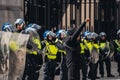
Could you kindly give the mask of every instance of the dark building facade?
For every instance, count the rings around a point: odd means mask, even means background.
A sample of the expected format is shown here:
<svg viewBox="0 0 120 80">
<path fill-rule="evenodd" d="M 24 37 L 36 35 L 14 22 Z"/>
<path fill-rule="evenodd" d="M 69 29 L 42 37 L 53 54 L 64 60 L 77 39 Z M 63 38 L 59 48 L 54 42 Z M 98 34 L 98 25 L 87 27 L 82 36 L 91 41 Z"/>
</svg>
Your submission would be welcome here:
<svg viewBox="0 0 120 80">
<path fill-rule="evenodd" d="M 109 36 L 114 35 L 116 31 L 116 30 L 120 28 L 120 0 L 24 0 L 24 16 L 27 23 L 36 23 L 41 25 L 44 26 L 45 29 L 60 29 L 62 28 L 67 29 L 71 27 L 76 27 L 80 25 L 84 20 L 84 19 L 89 17 L 91 20 L 91 22 L 87 24 L 85 29 L 84 30 L 84 31 L 88 30 L 89 31 L 94 31 L 98 33 L 102 31 L 106 32 Z"/>
</svg>

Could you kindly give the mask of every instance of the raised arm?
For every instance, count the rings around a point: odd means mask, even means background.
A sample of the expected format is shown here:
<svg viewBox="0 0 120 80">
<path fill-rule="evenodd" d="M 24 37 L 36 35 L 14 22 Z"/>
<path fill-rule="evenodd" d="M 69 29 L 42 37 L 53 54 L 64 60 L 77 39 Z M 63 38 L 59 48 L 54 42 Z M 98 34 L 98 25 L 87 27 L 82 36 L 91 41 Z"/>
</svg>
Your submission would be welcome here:
<svg viewBox="0 0 120 80">
<path fill-rule="evenodd" d="M 86 23 L 90 21 L 90 20 L 91 19 L 87 18 L 85 20 L 78 28 L 71 37 L 71 41 L 72 39 L 73 41 L 78 39 L 77 38 L 82 31 L 86 24 Z"/>
</svg>

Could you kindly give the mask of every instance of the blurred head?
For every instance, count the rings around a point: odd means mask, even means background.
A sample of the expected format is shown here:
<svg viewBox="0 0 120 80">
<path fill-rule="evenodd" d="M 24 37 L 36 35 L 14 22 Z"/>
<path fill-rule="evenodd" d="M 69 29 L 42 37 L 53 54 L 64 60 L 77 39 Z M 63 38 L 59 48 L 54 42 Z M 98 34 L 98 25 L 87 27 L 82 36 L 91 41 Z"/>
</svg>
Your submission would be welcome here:
<svg viewBox="0 0 120 80">
<path fill-rule="evenodd" d="M 33 23 L 30 24 L 24 29 L 28 28 L 32 28 L 36 31 L 40 30 L 42 27 L 36 24 L 31 24 Z"/>
<path fill-rule="evenodd" d="M 23 19 L 19 18 L 14 22 L 14 26 L 17 30 L 21 30 L 25 28 L 25 21 Z"/>
<path fill-rule="evenodd" d="M 94 40 L 98 38 L 98 34 L 94 32 L 92 32 L 91 37 L 92 35 L 92 40 Z"/>
<path fill-rule="evenodd" d="M 64 39 L 66 37 L 67 33 L 65 30 L 59 30 L 57 33 L 57 37 L 60 39 Z"/>
<path fill-rule="evenodd" d="M 47 40 L 53 41 L 51 40 L 54 40 L 56 38 L 56 34 L 51 31 L 48 31 L 46 34 Z"/>
<path fill-rule="evenodd" d="M 47 38 L 46 34 L 51 30 L 46 30 L 43 35 L 43 38 L 46 39 L 47 39 Z"/>
<path fill-rule="evenodd" d="M 30 35 L 30 37 L 39 37 L 38 33 L 32 28 L 27 28 L 26 30 L 25 28 L 25 33 Z"/>
<path fill-rule="evenodd" d="M 92 32 L 89 32 L 84 36 L 86 40 L 91 40 L 92 36 Z"/>
<path fill-rule="evenodd" d="M 105 32 L 101 32 L 99 35 L 100 39 L 105 40 L 106 38 L 106 33 Z"/>
<path fill-rule="evenodd" d="M 89 32 L 90 31 L 85 31 L 84 33 L 84 37 L 86 37 Z"/>
<path fill-rule="evenodd" d="M 4 23 L 2 27 L 2 31 L 9 32 L 14 32 L 14 28 L 11 24 L 7 23 Z"/>
</svg>

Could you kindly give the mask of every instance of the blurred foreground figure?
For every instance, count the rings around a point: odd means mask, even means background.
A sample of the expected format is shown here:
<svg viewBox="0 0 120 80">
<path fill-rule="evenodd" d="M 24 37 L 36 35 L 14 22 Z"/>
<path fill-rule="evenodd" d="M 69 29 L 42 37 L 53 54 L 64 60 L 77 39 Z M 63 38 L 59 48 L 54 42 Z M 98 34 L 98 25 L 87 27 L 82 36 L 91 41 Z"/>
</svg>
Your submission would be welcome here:
<svg viewBox="0 0 120 80">
<path fill-rule="evenodd" d="M 65 42 L 64 46 L 65 44 L 66 56 L 66 63 L 68 70 L 68 80 L 80 80 L 80 76 L 79 78 L 80 74 L 79 76 L 80 61 L 81 60 L 80 57 L 80 46 L 78 40 L 77 42 L 77 38 L 85 26 L 86 23 L 90 21 L 90 19 L 86 19 L 85 22 L 84 22 L 79 26 L 77 30 L 75 28 L 68 30 L 68 36 L 66 38 Z"/>
<path fill-rule="evenodd" d="M 9 50 L 9 64 L 8 62 L 9 66 L 8 64 L 9 68 L 9 71 L 8 80 L 21 80 L 22 78 L 22 77 L 24 70 L 25 66 L 26 54 L 26 46 L 28 39 L 29 36 L 24 34 L 13 33 L 9 33 L 7 34 L 11 34 L 9 38 L 9 35 L 6 36 L 4 33 L 4 36 L 6 40 L 3 40 L 5 42 L 7 40 L 10 40 L 6 42 L 9 42 L 5 45 L 8 46 Z M 10 25 L 6 24 L 8 25 L 4 25 L 2 28 L 2 31 L 10 32 L 14 32 L 14 28 Z M 0 79 L 3 80 L 7 80 L 5 79 Z M 4 39 L 3 37 L 2 39 Z M 6 51 L 5 49 L 4 51 Z"/>
</svg>

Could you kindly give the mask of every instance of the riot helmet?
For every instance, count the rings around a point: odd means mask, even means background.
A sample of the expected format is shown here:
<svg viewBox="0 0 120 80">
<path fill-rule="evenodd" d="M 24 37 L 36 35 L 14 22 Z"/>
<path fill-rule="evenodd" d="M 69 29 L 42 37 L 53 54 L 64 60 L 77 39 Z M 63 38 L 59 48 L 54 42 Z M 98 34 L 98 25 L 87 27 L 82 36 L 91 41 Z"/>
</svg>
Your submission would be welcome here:
<svg viewBox="0 0 120 80">
<path fill-rule="evenodd" d="M 13 27 L 11 24 L 6 22 L 7 23 L 4 23 L 2 27 L 2 31 L 10 32 L 14 32 L 14 28 Z"/>
<path fill-rule="evenodd" d="M 106 38 L 106 33 L 104 32 L 100 32 L 99 36 L 101 37 L 105 36 Z"/>
<path fill-rule="evenodd" d="M 96 40 L 98 38 L 98 34 L 94 32 L 92 32 L 91 36 L 92 40 Z"/>
<path fill-rule="evenodd" d="M 21 26 L 21 29 L 24 29 L 25 27 L 25 21 L 23 19 L 19 18 L 14 22 L 15 29 L 16 28 L 18 27 L 16 26 Z"/>
<path fill-rule="evenodd" d="M 56 36 L 60 39 L 62 39 L 66 37 L 67 33 L 65 30 L 59 30 L 56 34 Z"/>
<path fill-rule="evenodd" d="M 36 24 L 32 23 L 30 24 L 25 28 L 32 28 L 37 31 L 41 29 L 42 27 Z"/>
<path fill-rule="evenodd" d="M 51 30 L 46 30 L 43 35 L 43 38 L 46 39 L 47 39 L 47 38 L 46 34 Z"/>
<path fill-rule="evenodd" d="M 106 33 L 104 32 L 100 32 L 99 36 L 101 40 L 105 40 L 106 38 Z"/>
<path fill-rule="evenodd" d="M 50 31 L 46 33 L 47 40 L 51 41 L 51 40 L 55 41 L 56 37 L 56 34 L 54 32 Z"/>
</svg>

